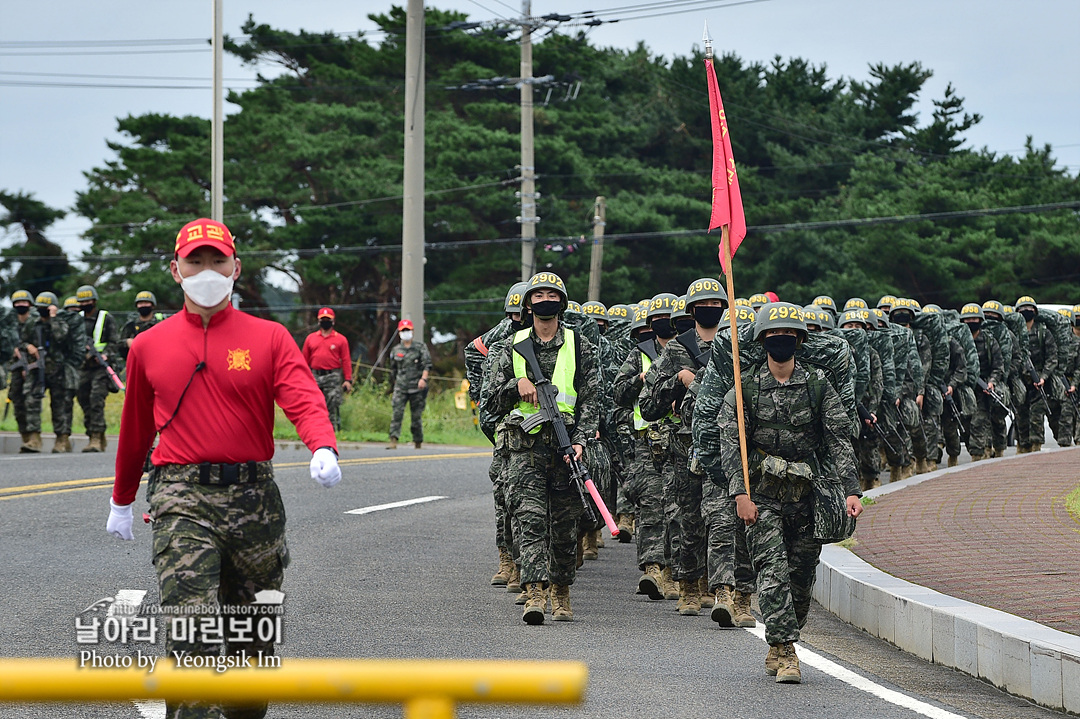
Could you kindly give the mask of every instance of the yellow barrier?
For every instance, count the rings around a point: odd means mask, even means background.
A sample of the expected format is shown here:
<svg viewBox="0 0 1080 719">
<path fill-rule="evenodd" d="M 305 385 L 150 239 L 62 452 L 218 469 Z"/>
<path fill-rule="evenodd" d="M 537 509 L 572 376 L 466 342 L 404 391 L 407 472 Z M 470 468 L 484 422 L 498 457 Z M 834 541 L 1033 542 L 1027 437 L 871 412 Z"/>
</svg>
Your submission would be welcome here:
<svg viewBox="0 0 1080 719">
<path fill-rule="evenodd" d="M 270 702 L 403 703 L 405 719 L 453 719 L 457 703 L 574 704 L 582 701 L 588 674 L 587 666 L 578 662 L 479 661 L 465 660 L 328 660 L 282 658 L 280 668 L 231 668 L 221 673 L 211 668 L 179 668 L 162 657 L 152 672 L 138 667 L 114 669 L 79 667 L 77 659 L 0 659 L 0 702 L 114 701 L 153 699 L 237 704 Z"/>
</svg>

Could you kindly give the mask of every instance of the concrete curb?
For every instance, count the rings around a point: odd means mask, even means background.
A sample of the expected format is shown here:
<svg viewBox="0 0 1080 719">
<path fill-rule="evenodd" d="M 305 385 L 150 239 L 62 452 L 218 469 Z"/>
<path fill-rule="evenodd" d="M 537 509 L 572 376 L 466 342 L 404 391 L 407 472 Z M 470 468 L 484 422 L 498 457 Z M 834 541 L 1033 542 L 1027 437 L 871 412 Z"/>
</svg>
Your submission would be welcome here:
<svg viewBox="0 0 1080 719">
<path fill-rule="evenodd" d="M 848 549 L 835 545 L 823 546 L 813 598 L 839 618 L 916 656 L 963 672 L 986 681 L 1006 691 L 1052 709 L 1080 714 L 1080 637 L 1013 615 L 955 598 L 889 575 L 871 566 Z M 878 496 L 951 472 L 962 471 L 981 463 L 931 472 L 868 492 L 867 496 Z M 986 461 L 1016 461 L 1019 456 Z M 1069 451 L 1074 448 L 1047 451 Z"/>
</svg>

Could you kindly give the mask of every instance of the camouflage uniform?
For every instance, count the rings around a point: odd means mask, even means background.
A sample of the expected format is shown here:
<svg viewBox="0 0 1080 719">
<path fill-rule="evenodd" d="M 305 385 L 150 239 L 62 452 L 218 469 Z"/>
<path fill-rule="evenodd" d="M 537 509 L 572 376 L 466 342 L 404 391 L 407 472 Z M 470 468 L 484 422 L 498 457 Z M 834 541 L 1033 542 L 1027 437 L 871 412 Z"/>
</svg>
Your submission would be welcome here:
<svg viewBox="0 0 1080 719">
<path fill-rule="evenodd" d="M 751 468 L 751 496 L 759 511 L 758 521 L 746 529 L 747 540 L 758 578 L 758 599 L 766 629 L 766 641 L 773 646 L 796 641 L 807 617 L 822 543 L 814 538 L 814 491 L 809 480 L 796 478 L 795 464 L 807 465 L 816 482 L 822 477 L 839 476 L 845 496 L 860 495 L 850 435 L 849 415 L 823 371 L 796 361 L 792 377 L 782 385 L 772 375 L 766 363 L 743 374 L 744 409 Z M 722 467 L 732 497 L 745 493 L 740 456 L 738 426 L 735 413 L 735 393 L 732 389 L 725 397 L 719 419 Z M 784 477 L 766 471 L 766 456 L 783 460 L 779 465 L 789 469 Z"/>
<path fill-rule="evenodd" d="M 12 357 L 19 340 L 18 331 L 18 325 L 14 311 L 0 307 L 0 389 L 7 388 L 7 363 Z"/>
<path fill-rule="evenodd" d="M 313 370 L 315 381 L 322 393 L 326 403 L 331 424 L 336 432 L 341 427 L 340 409 L 344 401 L 344 373 L 341 368 L 325 370 Z"/>
<path fill-rule="evenodd" d="M 246 465 L 239 470 L 246 482 L 222 486 L 219 465 L 212 465 L 205 482 L 200 482 L 200 465 L 167 465 L 155 468 L 146 491 L 153 523 L 153 562 L 158 574 L 161 606 L 252 606 L 257 591 L 280 590 L 289 555 L 285 539 L 285 513 L 278 487 L 274 481 L 271 461 L 257 463 L 253 482 Z M 206 640 L 204 636 L 176 638 L 167 619 L 164 627 L 167 656 L 178 650 L 196 656 L 219 656 L 222 644 Z M 225 642 L 225 656 L 238 655 L 242 649 L 251 657 L 274 654 L 274 640 L 264 641 L 253 631 L 251 642 Z M 182 719 L 211 716 L 222 707 L 169 703 L 166 709 L 167 719 Z M 225 717 L 265 717 L 266 704 L 253 707 L 225 707 Z M 257 615 L 243 614 L 236 618 L 258 620 Z"/>
<path fill-rule="evenodd" d="M 1077 405 L 1077 391 L 1066 394 L 1061 422 L 1062 439 L 1059 443 L 1064 444 L 1067 440 L 1071 443 L 1080 443 L 1078 436 L 1080 432 L 1080 410 Z M 1074 333 L 1071 342 L 1070 362 L 1062 372 L 1066 393 L 1070 387 L 1076 387 L 1080 378 L 1080 337 Z"/>
<path fill-rule="evenodd" d="M 961 450 L 962 434 L 964 430 L 963 420 L 964 414 L 961 390 L 967 385 L 968 370 L 966 357 L 960 344 L 956 339 L 949 337 L 950 361 L 948 373 L 944 385 L 953 388 L 952 404 L 961 414 L 961 421 L 957 421 L 948 405 L 950 398 L 945 395 L 946 390 L 942 390 L 943 401 L 945 405 L 941 415 L 940 426 L 946 451 L 950 457 L 957 457 Z M 940 446 L 930 453 L 937 463 L 942 457 Z"/>
<path fill-rule="evenodd" d="M 490 372 L 491 394 L 484 397 L 484 410 L 497 417 L 507 417 L 504 432 L 508 459 L 506 500 L 511 512 L 520 559 L 521 585 L 534 583 L 572 585 L 575 577 L 579 518 L 583 511 L 580 497 L 569 479 L 568 467 L 560 455 L 552 426 L 545 422 L 534 435 L 520 429 L 522 417 L 512 412 L 521 402 L 514 366 L 513 338 L 498 345 L 498 354 L 492 351 Z M 594 436 L 598 425 L 597 390 L 598 378 L 595 347 L 585 338 L 572 333 L 577 343 L 574 385 L 577 395 L 573 417 L 563 414 L 572 443 L 585 447 L 589 438 Z M 527 336 L 535 343 L 537 359 L 546 378 L 552 376 L 560 350 L 563 346 L 565 325 L 561 321 L 554 338 L 548 342 L 541 342 L 532 328 Z M 526 375 L 531 377 L 531 371 L 526 366 Z"/>
<path fill-rule="evenodd" d="M 1022 387 L 1021 377 L 1022 359 L 1020 345 L 1015 336 L 1003 320 L 987 316 L 982 325 L 982 333 L 992 335 L 999 346 L 1003 364 L 1003 374 L 1002 383 L 995 388 L 1007 405 L 1014 406 L 1013 388 L 1018 385 Z M 1010 413 L 987 397 L 990 402 L 989 415 L 991 442 L 986 445 L 986 452 L 993 450 L 995 455 L 1002 455 L 1008 443 L 1007 432 L 1007 420 Z"/>
<path fill-rule="evenodd" d="M 106 432 L 105 405 L 108 394 L 119 391 L 110 377 L 106 369 L 89 350 L 85 350 L 85 358 L 80 371 L 77 392 L 77 398 L 84 415 L 84 426 L 87 433 L 102 433 Z M 101 309 L 96 309 L 94 313 L 84 315 L 86 343 L 95 342 L 94 331 L 99 314 L 106 313 L 99 341 L 105 345 L 101 350 L 112 368 L 119 375 L 123 368 L 120 362 L 119 333 L 112 315 Z"/>
<path fill-rule="evenodd" d="M 38 316 L 22 324 L 20 351 L 23 357 L 27 357 L 26 344 L 39 345 L 38 331 L 40 327 L 46 353 L 46 388 L 49 392 L 53 431 L 58 435 L 70 435 L 72 420 L 70 405 L 77 375 L 73 367 L 72 357 L 82 358 L 82 347 L 85 343 L 81 317 L 66 317 L 63 312 L 47 321 Z M 37 387 L 36 370 L 30 370 L 24 378 L 22 393 L 25 410 L 26 432 L 40 432 L 43 394 Z"/>
<path fill-rule="evenodd" d="M 969 453 L 974 457 L 985 456 L 992 453 L 994 446 L 994 434 L 990 415 L 998 405 L 984 392 L 978 391 L 976 395 L 977 407 L 969 425 L 967 445 Z M 1001 389 L 1005 384 L 1005 367 L 1000 346 L 993 334 L 981 329 L 973 338 L 978 353 L 980 379 L 993 384 L 995 392 L 1000 395 Z"/>
<path fill-rule="evenodd" d="M 1036 320 L 1027 332 L 1030 360 L 1041 379 L 1045 380 L 1042 394 L 1029 384 L 1025 400 L 1017 405 L 1017 442 L 1019 449 L 1029 449 L 1034 445 L 1042 445 L 1045 437 L 1045 416 L 1048 408 L 1043 400 L 1044 393 L 1049 394 L 1051 386 L 1051 380 L 1058 367 L 1057 343 L 1052 331 L 1045 325 Z M 1025 378 L 1030 384 L 1030 376 L 1025 373 Z"/>
<path fill-rule="evenodd" d="M 122 359 L 126 360 L 130 348 L 126 340 L 133 339 L 141 333 L 151 328 L 165 317 L 161 313 L 155 312 L 145 319 L 137 313 L 123 325 L 120 331 L 118 347 L 119 355 Z"/>
<path fill-rule="evenodd" d="M 389 362 L 393 377 L 392 414 L 389 436 L 393 439 L 399 438 L 406 403 L 410 406 L 411 431 L 413 442 L 423 442 L 422 415 L 426 401 L 427 389 L 420 390 L 417 385 L 424 371 L 431 371 L 432 363 L 429 351 L 424 343 L 415 340 L 407 348 L 402 342 L 394 346 L 390 353 Z"/>
</svg>

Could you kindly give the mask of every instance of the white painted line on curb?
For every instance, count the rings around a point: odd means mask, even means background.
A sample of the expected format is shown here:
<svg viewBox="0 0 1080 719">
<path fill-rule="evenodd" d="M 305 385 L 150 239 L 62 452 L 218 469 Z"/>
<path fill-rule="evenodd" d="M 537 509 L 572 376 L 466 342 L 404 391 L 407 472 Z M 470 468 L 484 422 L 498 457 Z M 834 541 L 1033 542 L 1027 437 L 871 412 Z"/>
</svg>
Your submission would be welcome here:
<svg viewBox="0 0 1080 719">
<path fill-rule="evenodd" d="M 445 499 L 448 497 L 442 496 L 427 496 L 418 498 L 360 508 L 352 510 L 346 511 L 345 514 L 363 515 L 383 510 L 397 508 Z"/>
<path fill-rule="evenodd" d="M 897 691 L 887 688 L 848 669 L 818 654 L 799 644 L 797 648 L 797 655 L 801 663 L 823 672 L 857 689 L 861 690 L 897 706 L 908 709 L 930 719 L 965 719 L 963 716 L 946 710 Z M 765 629 L 760 623 L 756 627 L 744 629 L 765 642 Z"/>
<path fill-rule="evenodd" d="M 133 702 L 143 719 L 165 719 L 166 715 L 166 703 L 162 700 L 139 700 Z"/>
</svg>

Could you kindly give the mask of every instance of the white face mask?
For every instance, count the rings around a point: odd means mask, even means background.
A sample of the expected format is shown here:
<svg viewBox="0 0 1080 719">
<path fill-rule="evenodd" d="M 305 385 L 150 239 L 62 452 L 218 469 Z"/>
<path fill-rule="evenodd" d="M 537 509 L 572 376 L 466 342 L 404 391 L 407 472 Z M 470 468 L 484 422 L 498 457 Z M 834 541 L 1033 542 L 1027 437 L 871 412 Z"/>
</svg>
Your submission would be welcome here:
<svg viewBox="0 0 1080 719">
<path fill-rule="evenodd" d="M 231 295 L 234 284 L 232 276 L 225 276 L 212 269 L 206 269 L 190 277 L 182 278 L 181 286 L 186 296 L 190 298 L 196 305 L 206 308 L 214 308 Z"/>
<path fill-rule="evenodd" d="M 404 330 L 399 332 L 399 336 L 402 341 L 411 341 L 413 338 L 413 331 L 409 330 Z"/>
</svg>

